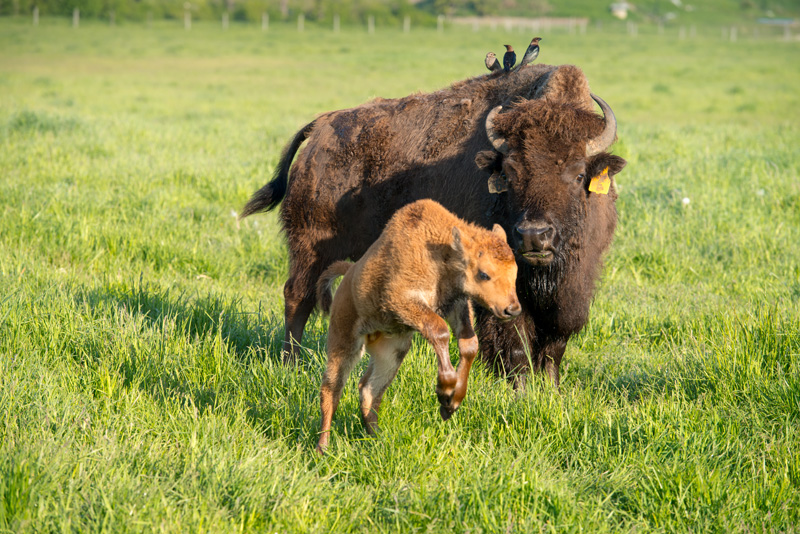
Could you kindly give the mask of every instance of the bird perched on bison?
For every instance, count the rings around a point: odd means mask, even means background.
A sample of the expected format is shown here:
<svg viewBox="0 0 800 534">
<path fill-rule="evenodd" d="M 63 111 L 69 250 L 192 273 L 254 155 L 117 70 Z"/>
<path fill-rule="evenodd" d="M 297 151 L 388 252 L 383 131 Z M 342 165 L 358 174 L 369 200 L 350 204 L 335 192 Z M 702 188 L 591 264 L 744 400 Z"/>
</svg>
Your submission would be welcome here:
<svg viewBox="0 0 800 534">
<path fill-rule="evenodd" d="M 460 219 L 433 200 L 423 199 L 407 205 L 395 213 L 380 236 L 355 264 L 345 261 L 336 262 L 323 272 L 317 283 L 317 298 L 321 309 L 331 315 L 327 341 L 328 359 L 321 386 L 321 427 L 317 451 L 323 453 L 328 445 L 331 422 L 349 374 L 365 349 L 371 357 L 367 368 L 359 383 L 361 412 L 367 432 L 371 434 L 377 430 L 377 414 L 383 394 L 395 376 L 410 346 L 414 332 L 418 332 L 433 345 L 438 361 L 437 395 L 442 418 L 447 420 L 460 405 L 466 393 L 469 371 L 478 350 L 478 340 L 473 327 L 471 298 L 499 319 L 508 320 L 520 313 L 521 307 L 516 294 L 517 264 L 502 227 L 497 225 L 490 231 Z M 456 370 L 450 363 L 448 323 L 457 339 L 461 358 Z M 335 279 L 345 275 L 331 303 L 330 288 Z"/>
<path fill-rule="evenodd" d="M 492 72 L 496 72 L 502 70 L 502 68 L 494 52 L 488 52 L 485 58 L 485 62 L 486 68 Z"/>
<path fill-rule="evenodd" d="M 507 49 L 503 57 L 503 68 L 506 73 L 510 72 L 511 68 L 515 65 L 516 61 L 516 54 L 513 49 L 511 45 L 505 44 L 507 45 L 502 45 Z"/>
<path fill-rule="evenodd" d="M 539 42 L 542 39 L 539 37 L 533 38 L 524 55 L 519 65 L 515 70 L 520 70 L 528 64 L 533 61 L 538 57 L 540 49 Z"/>
</svg>

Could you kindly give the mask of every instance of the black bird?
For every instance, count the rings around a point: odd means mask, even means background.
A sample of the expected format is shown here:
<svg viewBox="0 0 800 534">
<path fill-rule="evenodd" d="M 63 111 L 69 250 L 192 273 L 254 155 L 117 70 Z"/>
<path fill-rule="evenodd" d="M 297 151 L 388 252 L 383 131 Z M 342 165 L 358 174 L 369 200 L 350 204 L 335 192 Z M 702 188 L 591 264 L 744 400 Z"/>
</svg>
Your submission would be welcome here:
<svg viewBox="0 0 800 534">
<path fill-rule="evenodd" d="M 488 52 L 485 59 L 485 64 L 488 70 L 492 72 L 497 72 L 495 71 L 503 70 L 494 52 Z"/>
<path fill-rule="evenodd" d="M 512 46 L 507 44 L 503 46 L 507 49 L 503 57 L 503 68 L 506 73 L 510 72 L 511 68 L 513 67 L 516 62 L 516 55 L 514 51 Z"/>
<path fill-rule="evenodd" d="M 540 37 L 533 38 L 524 55 L 519 65 L 516 70 L 522 69 L 524 66 L 533 61 L 538 57 L 540 49 L 539 45 Z"/>
</svg>

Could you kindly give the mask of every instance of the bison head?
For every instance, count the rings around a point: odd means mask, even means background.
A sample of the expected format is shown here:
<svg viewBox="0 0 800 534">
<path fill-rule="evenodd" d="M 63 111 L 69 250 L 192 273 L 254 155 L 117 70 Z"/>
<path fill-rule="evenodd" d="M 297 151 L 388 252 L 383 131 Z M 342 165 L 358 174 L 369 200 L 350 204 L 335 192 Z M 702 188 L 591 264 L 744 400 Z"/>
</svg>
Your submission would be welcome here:
<svg viewBox="0 0 800 534">
<path fill-rule="evenodd" d="M 578 255 L 587 247 L 603 250 L 609 245 L 616 221 L 614 202 L 616 198 L 612 177 L 625 166 L 625 160 L 606 152 L 616 137 L 616 121 L 612 110 L 600 97 L 590 95 L 603 111 L 602 117 L 573 102 L 547 98 L 539 98 L 518 102 L 505 113 L 501 105 L 491 110 L 486 119 L 486 134 L 495 150 L 479 155 L 478 164 L 493 173 L 493 178 L 503 184 L 501 191 L 507 190 L 512 220 L 507 221 L 511 234 L 510 242 L 521 262 L 537 270 L 561 272 L 571 256 Z"/>
</svg>

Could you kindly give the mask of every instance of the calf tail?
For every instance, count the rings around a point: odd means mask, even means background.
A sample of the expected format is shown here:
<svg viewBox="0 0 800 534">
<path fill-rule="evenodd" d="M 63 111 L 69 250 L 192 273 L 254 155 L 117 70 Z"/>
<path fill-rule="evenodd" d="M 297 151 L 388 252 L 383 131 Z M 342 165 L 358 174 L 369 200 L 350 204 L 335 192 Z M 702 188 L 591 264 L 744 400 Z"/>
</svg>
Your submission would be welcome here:
<svg viewBox="0 0 800 534">
<path fill-rule="evenodd" d="M 348 261 L 337 261 L 328 267 L 322 274 L 318 280 L 317 285 L 317 300 L 319 308 L 326 314 L 329 314 L 332 302 L 332 296 L 331 291 L 334 281 L 341 276 L 345 275 L 353 264 Z"/>
<path fill-rule="evenodd" d="M 254 193 L 242 210 L 239 220 L 254 213 L 271 210 L 277 206 L 286 194 L 288 185 L 288 174 L 293 159 L 301 144 L 307 139 L 315 124 L 316 119 L 300 129 L 285 147 L 278 165 L 275 170 L 272 181 Z"/>
</svg>

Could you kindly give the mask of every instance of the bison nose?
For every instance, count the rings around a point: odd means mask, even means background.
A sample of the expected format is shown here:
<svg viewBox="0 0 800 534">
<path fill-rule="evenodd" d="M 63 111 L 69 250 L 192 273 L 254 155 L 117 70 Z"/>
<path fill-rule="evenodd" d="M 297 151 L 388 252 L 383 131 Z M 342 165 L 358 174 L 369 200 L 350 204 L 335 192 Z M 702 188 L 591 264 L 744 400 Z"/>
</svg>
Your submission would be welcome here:
<svg viewBox="0 0 800 534">
<path fill-rule="evenodd" d="M 543 251 L 552 247 L 553 242 L 555 235 L 555 230 L 552 226 L 545 224 L 525 221 L 515 226 L 515 230 L 523 246 L 523 250 L 528 251 Z"/>
</svg>

